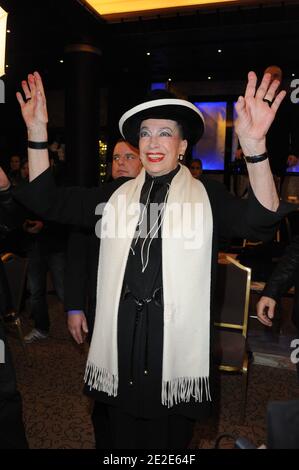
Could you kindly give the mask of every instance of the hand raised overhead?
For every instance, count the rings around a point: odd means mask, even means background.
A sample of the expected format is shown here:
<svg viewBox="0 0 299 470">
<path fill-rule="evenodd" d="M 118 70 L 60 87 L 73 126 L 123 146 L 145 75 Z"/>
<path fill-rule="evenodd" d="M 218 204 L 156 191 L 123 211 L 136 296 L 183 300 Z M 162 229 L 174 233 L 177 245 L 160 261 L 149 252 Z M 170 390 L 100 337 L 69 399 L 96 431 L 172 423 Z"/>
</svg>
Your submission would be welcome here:
<svg viewBox="0 0 299 470">
<path fill-rule="evenodd" d="M 41 77 L 38 72 L 34 72 L 33 74 L 29 74 L 27 81 L 23 80 L 21 85 L 25 98 L 25 100 L 20 92 L 15 93 L 21 109 L 22 115 L 28 130 L 37 130 L 45 127 L 48 121 L 48 118 L 45 94 Z"/>
<path fill-rule="evenodd" d="M 29 74 L 27 80 L 22 81 L 22 88 L 25 99 L 21 93 L 17 92 L 16 96 L 20 106 L 23 118 L 27 128 L 28 138 L 28 150 L 29 172 L 29 181 L 33 180 L 49 167 L 49 162 L 47 145 L 48 141 L 47 128 L 48 117 L 46 101 L 42 80 L 38 72 L 34 72 L 33 74 Z"/>
<path fill-rule="evenodd" d="M 236 106 L 238 117 L 236 124 L 236 132 L 240 140 L 249 140 L 262 141 L 265 137 L 275 117 L 277 111 L 286 94 L 285 90 L 277 93 L 280 82 L 277 80 L 271 81 L 271 73 L 264 74 L 262 81 L 257 89 L 257 75 L 252 71 L 248 73 L 248 80 L 245 95 L 239 97 Z M 268 105 L 270 101 L 271 106 Z"/>
</svg>

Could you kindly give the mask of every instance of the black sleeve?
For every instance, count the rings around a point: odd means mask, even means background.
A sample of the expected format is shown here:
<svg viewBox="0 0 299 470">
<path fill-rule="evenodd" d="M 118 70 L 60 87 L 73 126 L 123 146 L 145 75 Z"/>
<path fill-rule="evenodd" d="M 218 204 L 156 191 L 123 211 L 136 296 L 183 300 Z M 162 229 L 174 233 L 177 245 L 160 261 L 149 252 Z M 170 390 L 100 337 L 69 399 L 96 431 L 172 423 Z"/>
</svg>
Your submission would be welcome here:
<svg viewBox="0 0 299 470">
<path fill-rule="evenodd" d="M 289 288 L 295 284 L 295 278 L 297 275 L 299 267 L 299 236 L 296 236 L 286 250 L 286 252 L 277 265 L 271 276 L 267 282 L 263 291 L 262 295 L 278 300 Z"/>
<path fill-rule="evenodd" d="M 95 210 L 98 204 L 106 202 L 116 189 L 128 179 L 120 178 L 112 183 L 98 187 L 93 188 L 73 187 L 56 187 L 51 171 L 47 169 L 33 181 L 19 188 L 14 191 L 14 197 L 21 203 L 44 219 L 66 224 L 88 227 L 94 227 L 99 216 L 95 216 Z"/>
<path fill-rule="evenodd" d="M 88 235 L 82 228 L 74 227 L 70 234 L 67 247 L 66 265 L 65 274 L 65 296 L 64 300 L 65 310 L 83 310 L 85 313 L 87 302 L 87 292 L 88 270 L 88 251 L 87 247 L 88 241 Z"/>
<path fill-rule="evenodd" d="M 204 179 L 202 181 L 205 186 L 209 196 L 211 203 L 214 219 L 217 223 L 218 235 L 225 238 L 230 238 L 237 237 L 263 241 L 271 240 L 275 234 L 277 226 L 284 216 L 297 209 L 296 205 L 283 202 L 281 202 L 276 212 L 270 211 L 261 205 L 254 195 L 250 188 L 248 199 L 246 200 L 238 198 L 230 194 L 226 189 L 224 185 L 212 180 Z"/>
<path fill-rule="evenodd" d="M 12 189 L 10 188 L 5 191 L 0 191 L 0 222 L 1 228 L 3 232 L 8 232 L 12 230 L 21 226 L 25 219 L 27 215 L 27 211 L 19 204 L 15 202 L 12 196 Z"/>
</svg>

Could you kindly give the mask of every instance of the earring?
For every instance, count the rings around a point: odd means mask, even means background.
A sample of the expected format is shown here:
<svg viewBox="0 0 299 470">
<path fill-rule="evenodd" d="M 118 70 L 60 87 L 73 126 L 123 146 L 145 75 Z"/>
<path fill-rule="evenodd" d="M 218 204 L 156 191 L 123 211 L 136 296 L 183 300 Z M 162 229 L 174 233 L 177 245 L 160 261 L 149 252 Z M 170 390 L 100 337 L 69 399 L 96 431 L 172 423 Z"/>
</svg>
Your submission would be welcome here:
<svg viewBox="0 0 299 470">
<path fill-rule="evenodd" d="M 181 161 L 183 161 L 184 155 L 183 154 L 179 154 L 178 160 Z"/>
</svg>

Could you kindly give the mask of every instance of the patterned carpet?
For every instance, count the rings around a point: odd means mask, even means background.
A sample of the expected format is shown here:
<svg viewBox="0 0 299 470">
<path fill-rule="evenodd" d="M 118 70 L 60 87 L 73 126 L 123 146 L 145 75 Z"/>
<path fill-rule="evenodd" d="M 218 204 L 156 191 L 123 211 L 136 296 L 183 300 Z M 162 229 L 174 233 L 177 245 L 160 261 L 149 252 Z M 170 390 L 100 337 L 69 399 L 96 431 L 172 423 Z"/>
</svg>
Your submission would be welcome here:
<svg viewBox="0 0 299 470">
<path fill-rule="evenodd" d="M 23 397 L 24 418 L 30 449 L 94 449 L 94 439 L 90 416 L 91 402 L 82 393 L 84 369 L 88 346 L 77 347 L 67 332 L 64 314 L 54 295 L 49 295 L 51 323 L 51 336 L 46 340 L 27 346 L 32 362 L 31 368 L 27 363 L 18 339 L 10 334 L 10 343 L 13 353 L 19 388 Z M 238 424 L 239 416 L 241 376 L 221 375 L 221 405 L 219 422 L 197 423 L 190 448 L 213 448 L 217 434 L 230 433 L 237 437 L 244 436 L 258 446 L 266 442 L 266 408 L 268 401 L 299 399 L 299 388 L 296 373 L 292 370 L 269 367 L 254 364 L 251 368 L 249 383 L 246 419 L 243 425 Z M 26 334 L 32 325 L 27 314 L 23 315 L 23 328 Z M 227 439 L 220 444 L 224 448 L 232 448 L 234 441 Z"/>
</svg>

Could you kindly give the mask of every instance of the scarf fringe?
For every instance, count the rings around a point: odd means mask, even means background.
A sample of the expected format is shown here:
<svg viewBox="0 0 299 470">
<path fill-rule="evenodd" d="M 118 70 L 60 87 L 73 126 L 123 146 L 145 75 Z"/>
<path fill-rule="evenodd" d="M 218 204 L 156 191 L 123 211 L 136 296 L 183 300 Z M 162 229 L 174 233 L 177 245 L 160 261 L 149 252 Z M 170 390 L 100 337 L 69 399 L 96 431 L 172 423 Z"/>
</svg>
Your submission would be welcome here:
<svg viewBox="0 0 299 470">
<path fill-rule="evenodd" d="M 111 374 L 107 369 L 100 368 L 95 365 L 92 362 L 88 361 L 86 367 L 84 379 L 85 383 L 91 388 L 107 393 L 110 396 L 117 396 L 118 384 L 118 375 Z"/>
<path fill-rule="evenodd" d="M 168 381 L 163 381 L 162 386 L 162 404 L 170 408 L 175 404 L 182 402 L 189 402 L 192 396 L 196 402 L 202 402 L 204 398 L 204 392 L 206 401 L 212 401 L 210 393 L 209 381 L 209 377 L 181 377 Z"/>
</svg>

